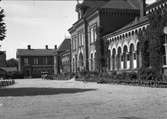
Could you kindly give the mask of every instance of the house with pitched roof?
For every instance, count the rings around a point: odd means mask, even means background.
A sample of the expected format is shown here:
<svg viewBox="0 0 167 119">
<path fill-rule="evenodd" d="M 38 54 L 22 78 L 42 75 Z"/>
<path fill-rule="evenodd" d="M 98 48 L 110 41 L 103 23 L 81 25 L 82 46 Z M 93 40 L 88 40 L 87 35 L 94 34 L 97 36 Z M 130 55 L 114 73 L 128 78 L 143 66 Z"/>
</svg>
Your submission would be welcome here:
<svg viewBox="0 0 167 119">
<path fill-rule="evenodd" d="M 56 51 L 56 49 L 49 49 L 47 45 L 45 49 L 32 49 L 30 45 L 28 45 L 27 49 L 17 49 L 17 53 L 16 54 L 18 61 L 18 70 L 23 73 L 25 77 L 40 77 L 42 72 L 46 72 L 51 75 L 52 74 L 54 74 L 54 55 Z M 56 45 L 55 48 L 57 47 Z"/>
<path fill-rule="evenodd" d="M 140 16 L 141 8 L 142 6 L 143 8 L 143 3 L 138 0 L 84 0 L 83 3 L 78 3 L 76 6 L 76 11 L 78 14 L 78 19 L 72 26 L 68 31 L 70 32 L 71 36 L 71 60 L 72 72 L 86 71 L 95 72 L 93 71 L 98 71 L 103 67 L 105 66 L 105 61 L 103 51 L 105 46 L 104 45 L 103 36 L 115 31 L 123 27 L 135 19 L 135 18 Z M 100 46 L 95 45 L 98 40 Z"/>
</svg>

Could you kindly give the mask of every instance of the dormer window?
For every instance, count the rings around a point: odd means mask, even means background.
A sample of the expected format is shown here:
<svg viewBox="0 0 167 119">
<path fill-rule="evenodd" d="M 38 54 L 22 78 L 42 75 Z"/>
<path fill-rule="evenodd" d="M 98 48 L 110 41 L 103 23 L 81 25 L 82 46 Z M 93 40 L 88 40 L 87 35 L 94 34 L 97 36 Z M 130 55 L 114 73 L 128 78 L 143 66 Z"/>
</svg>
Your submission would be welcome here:
<svg viewBox="0 0 167 119">
<path fill-rule="evenodd" d="M 78 12 L 78 19 L 81 19 L 82 17 L 82 11 L 80 9 Z"/>
</svg>

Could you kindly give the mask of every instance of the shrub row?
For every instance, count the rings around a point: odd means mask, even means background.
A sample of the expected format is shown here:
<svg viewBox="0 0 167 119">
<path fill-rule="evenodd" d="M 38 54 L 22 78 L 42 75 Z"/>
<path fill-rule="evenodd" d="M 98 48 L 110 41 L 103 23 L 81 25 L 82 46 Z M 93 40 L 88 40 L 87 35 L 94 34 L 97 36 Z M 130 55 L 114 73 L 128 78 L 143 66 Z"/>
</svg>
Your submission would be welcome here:
<svg viewBox="0 0 167 119">
<path fill-rule="evenodd" d="M 167 80 L 164 80 L 151 69 L 146 70 L 148 71 L 144 71 L 141 73 L 142 72 L 136 73 L 138 72 L 118 72 L 120 73 L 114 72 L 107 72 L 99 73 L 91 72 L 87 73 L 83 72 L 78 74 L 76 80 L 81 81 L 95 82 L 100 83 L 108 83 L 117 84 L 130 85 L 141 86 L 154 87 L 167 88 Z M 140 73 L 142 74 L 140 74 L 142 78 L 139 77 L 139 73 Z"/>
<path fill-rule="evenodd" d="M 49 80 L 68 80 L 72 78 L 72 75 L 70 74 L 60 74 L 58 75 L 49 75 L 44 78 L 44 79 Z"/>
<path fill-rule="evenodd" d="M 15 84 L 15 80 L 0 80 L 0 88 L 6 86 L 12 85 Z"/>
</svg>

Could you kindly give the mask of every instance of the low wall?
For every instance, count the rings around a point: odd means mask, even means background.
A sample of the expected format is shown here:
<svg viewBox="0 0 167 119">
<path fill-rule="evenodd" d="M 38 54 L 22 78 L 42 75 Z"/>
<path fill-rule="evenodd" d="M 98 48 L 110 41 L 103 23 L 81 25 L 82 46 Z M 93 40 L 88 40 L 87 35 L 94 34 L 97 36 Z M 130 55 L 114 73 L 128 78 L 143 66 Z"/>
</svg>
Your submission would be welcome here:
<svg viewBox="0 0 167 119">
<path fill-rule="evenodd" d="M 3 87 L 15 84 L 15 80 L 11 80 L 13 79 L 9 80 L 0 80 L 0 88 Z"/>
</svg>

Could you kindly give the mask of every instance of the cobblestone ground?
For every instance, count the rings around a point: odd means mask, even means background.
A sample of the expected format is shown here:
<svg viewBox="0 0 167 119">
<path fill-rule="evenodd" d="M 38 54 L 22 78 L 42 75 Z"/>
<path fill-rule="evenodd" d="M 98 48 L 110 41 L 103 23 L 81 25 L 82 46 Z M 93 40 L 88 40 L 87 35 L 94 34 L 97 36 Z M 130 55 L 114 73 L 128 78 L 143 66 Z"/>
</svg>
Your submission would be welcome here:
<svg viewBox="0 0 167 119">
<path fill-rule="evenodd" d="M 118 85 L 105 84 L 87 83 L 72 81 L 52 81 L 37 79 L 29 79 L 25 80 L 16 80 L 16 84 L 12 86 L 0 90 L 0 119 L 167 119 L 167 89 L 150 88 Z"/>
</svg>

